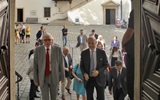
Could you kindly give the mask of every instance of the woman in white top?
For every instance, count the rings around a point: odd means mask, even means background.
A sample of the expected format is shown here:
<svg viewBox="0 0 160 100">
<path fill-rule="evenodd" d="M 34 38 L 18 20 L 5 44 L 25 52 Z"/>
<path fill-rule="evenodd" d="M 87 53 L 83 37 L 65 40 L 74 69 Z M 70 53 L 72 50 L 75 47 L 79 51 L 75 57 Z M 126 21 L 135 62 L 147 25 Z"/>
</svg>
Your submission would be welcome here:
<svg viewBox="0 0 160 100">
<path fill-rule="evenodd" d="M 122 62 L 122 56 L 121 51 L 117 48 L 119 47 L 114 46 L 111 53 L 109 57 L 109 62 L 112 68 L 115 64 L 113 63 L 117 60 L 121 60 Z"/>
<path fill-rule="evenodd" d="M 29 54 L 29 68 L 26 74 L 27 74 L 30 79 L 30 84 L 31 82 L 30 86 L 29 99 L 30 100 L 36 100 L 34 99 L 35 97 L 38 98 L 40 97 L 36 95 L 37 88 L 38 88 L 34 83 L 34 69 L 33 71 L 34 65 L 33 67 L 34 63 L 33 65 L 34 61 L 34 49 L 32 49 Z M 41 44 L 38 42 L 37 42 L 35 43 L 35 47 L 37 47 Z"/>
<path fill-rule="evenodd" d="M 105 45 L 105 41 L 102 36 L 103 35 L 99 35 L 97 41 L 97 48 L 100 44 L 102 46 L 101 49 L 105 50 L 106 44 Z"/>
</svg>

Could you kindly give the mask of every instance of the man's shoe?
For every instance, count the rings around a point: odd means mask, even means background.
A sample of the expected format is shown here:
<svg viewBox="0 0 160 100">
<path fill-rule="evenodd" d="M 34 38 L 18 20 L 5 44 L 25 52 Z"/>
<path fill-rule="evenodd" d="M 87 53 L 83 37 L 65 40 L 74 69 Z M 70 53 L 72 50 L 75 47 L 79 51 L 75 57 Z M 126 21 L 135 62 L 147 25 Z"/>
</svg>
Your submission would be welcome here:
<svg viewBox="0 0 160 100">
<path fill-rule="evenodd" d="M 65 100 L 65 95 L 62 95 L 62 100 Z"/>
<path fill-rule="evenodd" d="M 71 95 L 70 89 L 66 88 L 65 88 L 70 95 Z"/>
</svg>

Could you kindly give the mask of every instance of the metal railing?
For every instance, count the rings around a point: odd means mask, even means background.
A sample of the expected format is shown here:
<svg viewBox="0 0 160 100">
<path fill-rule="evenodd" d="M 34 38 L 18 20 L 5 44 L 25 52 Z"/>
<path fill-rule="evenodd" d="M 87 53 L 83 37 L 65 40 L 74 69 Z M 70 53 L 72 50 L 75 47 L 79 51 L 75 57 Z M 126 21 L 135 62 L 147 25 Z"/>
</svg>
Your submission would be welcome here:
<svg viewBox="0 0 160 100">
<path fill-rule="evenodd" d="M 15 73 L 17 77 L 17 79 L 15 83 L 17 84 L 17 100 L 20 100 L 19 95 L 19 82 L 22 81 L 23 77 L 17 72 L 15 70 Z"/>
</svg>

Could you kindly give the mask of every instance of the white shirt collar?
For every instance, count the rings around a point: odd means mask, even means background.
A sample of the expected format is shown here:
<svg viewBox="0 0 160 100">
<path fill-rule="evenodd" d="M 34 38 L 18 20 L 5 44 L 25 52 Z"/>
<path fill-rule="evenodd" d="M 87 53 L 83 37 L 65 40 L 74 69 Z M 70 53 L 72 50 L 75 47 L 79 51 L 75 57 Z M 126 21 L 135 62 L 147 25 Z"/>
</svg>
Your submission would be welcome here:
<svg viewBox="0 0 160 100">
<path fill-rule="evenodd" d="M 120 74 L 122 71 L 122 67 L 120 70 Z M 119 70 L 116 71 L 119 72 Z"/>
<path fill-rule="evenodd" d="M 51 46 L 50 44 L 49 50 L 51 50 Z M 47 49 L 46 45 L 45 47 L 45 51 Z"/>
<path fill-rule="evenodd" d="M 92 51 L 95 52 L 96 52 L 96 48 Z M 90 52 L 92 52 L 91 48 L 90 50 L 89 48 Z"/>
</svg>

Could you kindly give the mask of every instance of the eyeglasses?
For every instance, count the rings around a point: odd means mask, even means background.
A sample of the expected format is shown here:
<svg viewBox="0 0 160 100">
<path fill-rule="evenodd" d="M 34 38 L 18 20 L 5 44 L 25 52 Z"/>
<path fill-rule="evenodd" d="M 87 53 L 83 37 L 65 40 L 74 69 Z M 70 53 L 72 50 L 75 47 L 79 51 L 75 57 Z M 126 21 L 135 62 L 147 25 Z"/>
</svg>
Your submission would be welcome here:
<svg viewBox="0 0 160 100">
<path fill-rule="evenodd" d="M 45 43 L 47 41 L 51 41 L 51 39 L 44 39 Z"/>
</svg>

